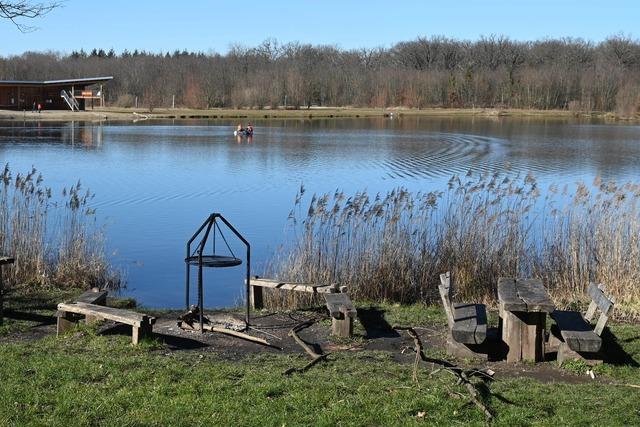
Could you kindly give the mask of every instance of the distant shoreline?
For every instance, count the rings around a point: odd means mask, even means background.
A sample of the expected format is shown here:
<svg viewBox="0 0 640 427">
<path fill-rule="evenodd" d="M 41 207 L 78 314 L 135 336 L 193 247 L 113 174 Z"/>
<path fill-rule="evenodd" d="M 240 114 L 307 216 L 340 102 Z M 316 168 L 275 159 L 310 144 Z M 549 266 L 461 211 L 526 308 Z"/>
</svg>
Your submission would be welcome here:
<svg viewBox="0 0 640 427">
<path fill-rule="evenodd" d="M 398 108 L 386 108 L 314 107 L 307 109 L 171 109 L 155 109 L 150 113 L 148 109 L 120 108 L 110 107 L 79 112 L 63 111 L 43 111 L 39 113 L 28 111 L 0 110 L 0 121 L 71 121 L 75 120 L 86 121 L 99 121 L 177 119 L 292 119 L 362 118 L 373 117 L 478 117 L 500 118 L 504 117 L 552 119 L 601 119 L 614 122 L 640 122 L 640 114 L 633 117 L 623 117 L 610 112 L 605 113 L 601 112 L 588 113 L 563 110 L 502 109 L 484 108 L 472 109 L 458 108 L 432 108 L 420 109 Z"/>
</svg>

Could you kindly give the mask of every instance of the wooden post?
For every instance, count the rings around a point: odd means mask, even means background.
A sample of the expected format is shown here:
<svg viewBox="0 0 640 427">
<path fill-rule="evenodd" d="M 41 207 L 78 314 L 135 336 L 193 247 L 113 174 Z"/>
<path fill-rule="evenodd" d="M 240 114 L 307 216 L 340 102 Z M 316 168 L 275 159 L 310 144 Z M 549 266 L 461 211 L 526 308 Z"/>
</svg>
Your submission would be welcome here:
<svg viewBox="0 0 640 427">
<path fill-rule="evenodd" d="M 250 286 L 250 301 L 251 307 L 255 310 L 259 310 L 264 308 L 263 291 L 262 287 L 258 286 Z"/>
<path fill-rule="evenodd" d="M 56 314 L 57 318 L 57 336 L 58 336 L 71 329 L 75 326 L 75 319 L 73 314 L 66 312 L 60 312 L 60 311 Z"/>
<path fill-rule="evenodd" d="M 135 326 L 132 326 L 132 345 L 138 345 L 141 339 L 148 337 L 152 335 L 152 328 L 148 320 L 145 320 L 139 327 Z"/>
<path fill-rule="evenodd" d="M 521 334 L 522 360 L 539 362 L 544 360 L 544 334 L 546 323 L 546 313 L 534 312 L 522 313 L 522 329 Z"/>
<path fill-rule="evenodd" d="M 340 318 L 332 317 L 332 335 L 347 338 L 351 337 L 353 330 L 353 318 L 349 315 L 345 315 L 344 312 Z"/>
<path fill-rule="evenodd" d="M 504 342 L 508 347 L 507 360 L 510 363 L 520 361 L 522 357 L 521 336 L 522 322 L 514 313 L 504 310 L 502 311 L 502 321 L 503 333 L 502 337 Z"/>
<path fill-rule="evenodd" d="M 510 312 L 503 309 L 501 313 L 502 325 L 502 338 L 508 349 L 507 358 L 507 362 L 530 361 L 544 361 L 544 336 L 546 324 L 546 313 L 542 312 Z"/>
<path fill-rule="evenodd" d="M 3 318 L 4 290 L 4 286 L 2 270 L 4 265 L 11 264 L 14 262 L 14 258 L 7 256 L 0 256 L 0 325 L 4 324 L 3 323 Z"/>
</svg>

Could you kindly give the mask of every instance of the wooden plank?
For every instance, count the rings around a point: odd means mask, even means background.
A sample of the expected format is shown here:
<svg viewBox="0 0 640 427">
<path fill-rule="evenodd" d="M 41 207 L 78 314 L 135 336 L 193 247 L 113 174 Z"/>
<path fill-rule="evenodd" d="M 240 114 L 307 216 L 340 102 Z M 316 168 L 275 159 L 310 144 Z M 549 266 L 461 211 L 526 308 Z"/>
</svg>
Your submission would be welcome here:
<svg viewBox="0 0 640 427">
<path fill-rule="evenodd" d="M 12 264 L 15 260 L 15 258 L 11 256 L 0 255 L 0 265 Z"/>
<path fill-rule="evenodd" d="M 65 312 L 60 312 L 56 313 L 57 320 L 56 335 L 58 336 L 73 328 L 75 326 L 76 322 L 73 314 Z"/>
<path fill-rule="evenodd" d="M 518 279 L 515 284 L 518 297 L 526 304 L 526 311 L 531 312 L 543 312 L 550 313 L 556 308 L 548 295 L 541 280 L 533 278 L 535 279 Z"/>
<path fill-rule="evenodd" d="M 585 320 L 590 323 L 593 319 L 595 314 L 598 307 L 597 303 L 593 301 L 591 301 L 586 312 L 584 316 Z"/>
<path fill-rule="evenodd" d="M 313 293 L 338 293 L 339 289 L 336 285 L 325 285 L 306 283 L 299 283 L 283 282 L 271 279 L 253 278 L 250 282 L 251 286 L 275 289 L 288 290 Z"/>
<path fill-rule="evenodd" d="M 592 329 L 591 325 L 584 319 L 580 313 L 571 311 L 559 311 L 557 310 L 552 313 L 552 317 L 560 330 L 561 336 L 571 350 L 579 352 L 598 352 L 602 344 L 602 340 Z"/>
<path fill-rule="evenodd" d="M 125 310 L 79 302 L 74 304 L 64 303 L 58 304 L 58 310 L 62 312 L 67 312 L 81 314 L 114 321 L 139 327 L 145 323 L 153 323 L 152 318 L 144 314 Z"/>
<path fill-rule="evenodd" d="M 440 275 L 440 279 L 441 283 L 438 287 L 439 292 L 441 299 L 447 318 L 449 329 L 453 328 L 454 319 L 451 307 L 451 276 L 449 271 L 445 273 Z"/>
<path fill-rule="evenodd" d="M 544 332 L 546 324 L 546 313 L 542 312 L 530 312 L 528 313 L 519 313 L 518 316 L 521 320 L 521 354 L 522 360 L 536 362 L 544 360 Z"/>
<path fill-rule="evenodd" d="M 260 310 L 264 308 L 263 290 L 262 287 L 257 286 L 253 286 L 251 283 L 250 290 L 250 301 L 251 307 L 255 310 Z"/>
<path fill-rule="evenodd" d="M 325 301 L 332 318 L 332 334 L 341 337 L 350 337 L 353 332 L 353 320 L 356 316 L 357 312 L 347 294 L 343 293 L 336 293 L 334 294 L 324 294 Z"/>
<path fill-rule="evenodd" d="M 518 295 L 516 287 L 516 280 L 513 278 L 498 278 L 498 298 L 501 309 L 507 311 L 526 311 L 527 306 L 523 300 Z"/>
<path fill-rule="evenodd" d="M 594 329 L 594 333 L 600 337 L 608 320 L 608 316 L 603 312 L 600 316 L 598 320 Z"/>
<path fill-rule="evenodd" d="M 338 318 L 345 317 L 356 317 L 357 312 L 347 294 L 339 293 L 334 294 L 325 294 L 324 296 L 326 303 L 328 309 L 332 317 Z"/>
<path fill-rule="evenodd" d="M 76 302 L 80 302 L 88 304 L 105 305 L 107 296 L 109 291 L 102 291 L 95 289 L 90 290 L 86 291 L 76 299 Z"/>
<path fill-rule="evenodd" d="M 511 363 L 521 361 L 522 359 L 521 333 L 522 329 L 522 321 L 513 313 L 509 311 L 503 311 L 502 324 L 502 338 L 508 349 L 507 356 L 507 362 Z"/>
<path fill-rule="evenodd" d="M 609 316 L 614 304 L 605 294 L 601 288 L 593 283 L 590 283 L 588 287 L 588 293 L 591 297 L 592 301 L 596 303 L 601 312 L 608 316 Z"/>
<path fill-rule="evenodd" d="M 484 342 L 486 338 L 486 326 L 487 328 L 486 307 L 480 304 L 457 303 L 453 305 L 454 318 L 455 320 L 451 331 L 452 337 L 458 342 L 465 344 L 480 344 Z"/>
</svg>

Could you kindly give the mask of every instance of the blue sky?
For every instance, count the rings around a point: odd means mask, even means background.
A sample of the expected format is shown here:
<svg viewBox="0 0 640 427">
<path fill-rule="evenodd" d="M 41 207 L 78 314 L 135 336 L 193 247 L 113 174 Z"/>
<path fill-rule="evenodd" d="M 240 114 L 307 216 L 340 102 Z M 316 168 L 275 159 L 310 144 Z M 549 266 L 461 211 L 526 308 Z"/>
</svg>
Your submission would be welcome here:
<svg viewBox="0 0 640 427">
<path fill-rule="evenodd" d="M 70 53 L 73 49 L 113 48 L 117 51 L 139 49 L 157 52 L 181 50 L 226 52 L 232 43 L 254 46 L 267 38 L 275 38 L 281 42 L 297 41 L 315 44 L 330 44 L 345 48 L 389 46 L 398 41 L 410 40 L 420 36 L 444 35 L 448 37 L 473 40 L 483 35 L 505 35 L 517 40 L 530 40 L 548 37 L 580 37 L 595 41 L 620 33 L 637 38 L 640 21 L 640 2 L 636 0 L 554 0 L 523 1 L 515 0 L 454 1 L 378 0 L 361 1 L 337 0 L 256 1 L 198 0 L 183 1 L 119 0 L 108 1 L 67 0 L 63 7 L 40 19 L 26 23 L 40 27 L 36 32 L 22 34 L 8 21 L 0 21 L 0 55 L 5 56 L 31 50 L 53 50 Z"/>
</svg>

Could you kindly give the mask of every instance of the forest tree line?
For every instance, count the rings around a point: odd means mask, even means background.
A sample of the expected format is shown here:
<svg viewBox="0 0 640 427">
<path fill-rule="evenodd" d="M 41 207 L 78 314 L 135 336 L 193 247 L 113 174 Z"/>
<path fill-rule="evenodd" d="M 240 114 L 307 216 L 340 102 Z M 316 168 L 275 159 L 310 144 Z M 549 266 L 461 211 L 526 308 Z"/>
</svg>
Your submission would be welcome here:
<svg viewBox="0 0 640 427">
<path fill-rule="evenodd" d="M 153 53 L 135 50 L 117 53 L 112 50 L 75 51 L 68 54 L 52 52 L 28 52 L 18 56 L 0 57 L 0 79 L 37 80 L 111 75 L 115 77 L 105 91 L 107 105 L 129 107 L 138 102 L 141 107 L 169 107 L 175 98 L 175 106 L 194 108 L 232 107 L 237 108 L 306 108 L 312 106 L 396 107 L 426 108 L 431 107 L 480 108 L 559 109 L 582 111 L 612 111 L 627 115 L 636 113 L 640 107 L 640 41 L 618 34 L 598 43 L 572 38 L 532 41 L 515 41 L 505 37 L 492 36 L 473 41 L 463 41 L 440 37 L 424 38 L 398 43 L 389 48 L 343 49 L 334 46 L 301 44 L 296 42 L 281 44 L 270 38 L 254 48 L 234 44 L 226 54 L 179 51 L 168 53 Z"/>
</svg>

